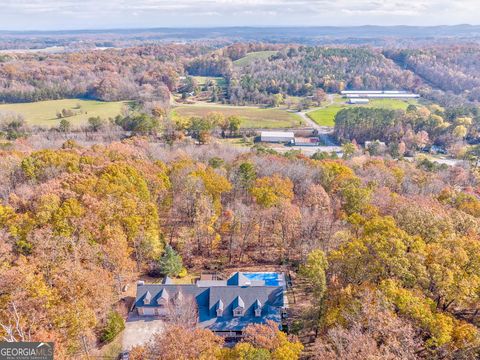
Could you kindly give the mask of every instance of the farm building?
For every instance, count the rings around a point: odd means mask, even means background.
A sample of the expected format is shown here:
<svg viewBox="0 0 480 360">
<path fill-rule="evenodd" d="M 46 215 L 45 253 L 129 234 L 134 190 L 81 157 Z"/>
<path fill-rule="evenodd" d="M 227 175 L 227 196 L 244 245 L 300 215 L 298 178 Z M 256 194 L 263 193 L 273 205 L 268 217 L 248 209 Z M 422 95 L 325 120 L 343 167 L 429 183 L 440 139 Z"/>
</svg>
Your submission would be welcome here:
<svg viewBox="0 0 480 360">
<path fill-rule="evenodd" d="M 367 104 L 369 103 L 369 99 L 361 98 L 350 98 L 348 102 L 350 104 Z"/>
<path fill-rule="evenodd" d="M 374 99 L 376 98 L 383 99 L 406 99 L 419 98 L 420 96 L 421 95 L 411 93 L 395 94 L 381 93 L 383 94 L 350 94 L 345 96 L 348 98 L 360 98 L 358 97 Z"/>
<path fill-rule="evenodd" d="M 393 98 L 402 99 L 419 98 L 420 95 L 412 93 L 405 91 L 380 91 L 376 90 L 368 91 L 363 90 L 361 91 L 357 91 L 351 90 L 353 91 L 342 91 L 341 94 L 350 99 L 355 98 L 355 99 L 366 98 Z"/>
<path fill-rule="evenodd" d="M 295 140 L 295 136 L 293 132 L 271 131 L 262 131 L 260 136 L 261 142 L 278 143 L 289 143 L 294 141 Z"/>
<path fill-rule="evenodd" d="M 383 91 L 371 90 L 346 90 L 341 92 L 342 95 L 346 95 L 359 94 L 359 95 L 364 94 L 379 94 L 383 93 Z"/>
<path fill-rule="evenodd" d="M 320 141 L 321 140 L 317 137 L 295 137 L 295 142 L 293 143 L 297 146 L 315 146 L 319 145 Z"/>
</svg>

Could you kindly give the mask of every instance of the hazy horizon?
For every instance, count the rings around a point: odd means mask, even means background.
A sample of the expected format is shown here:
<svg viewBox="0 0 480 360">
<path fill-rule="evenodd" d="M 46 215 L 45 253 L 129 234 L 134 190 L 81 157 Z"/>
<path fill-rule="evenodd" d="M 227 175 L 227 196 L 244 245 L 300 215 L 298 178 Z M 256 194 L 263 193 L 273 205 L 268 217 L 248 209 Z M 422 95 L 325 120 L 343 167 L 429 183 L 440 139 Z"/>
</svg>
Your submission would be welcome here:
<svg viewBox="0 0 480 360">
<path fill-rule="evenodd" d="M 139 0 L 134 3 L 126 0 L 104 0 L 100 6 L 95 0 L 87 0 L 80 2 L 72 0 L 0 0 L 1 11 L 0 16 L 1 31 L 51 31 L 129 29 L 170 28 L 247 27 L 301 27 L 324 26 L 432 26 L 468 24 L 479 25 L 480 2 L 472 0 L 457 1 L 437 0 L 422 0 L 412 3 L 383 0 L 219 0 L 178 0 L 174 2 L 163 0 Z"/>
<path fill-rule="evenodd" d="M 377 25 L 373 24 L 351 25 L 280 25 L 254 25 L 210 26 L 207 25 L 203 26 L 163 26 L 137 27 L 133 26 L 129 27 L 101 27 L 97 28 L 93 27 L 85 28 L 67 28 L 39 29 L 33 28 L 31 29 L 17 30 L 5 28 L 0 28 L 0 32 L 22 33 L 23 32 L 29 33 L 30 32 L 48 33 L 52 32 L 83 32 L 96 31 L 100 32 L 107 31 L 136 30 L 143 31 L 169 29 L 189 30 L 202 29 L 252 29 L 259 28 L 272 29 L 279 28 L 294 29 L 333 28 L 359 28 L 363 27 L 394 28 L 402 27 L 411 28 L 425 28 L 454 27 L 466 26 L 475 27 L 480 27 L 480 24 L 460 23 L 455 24 L 423 25 L 407 25 L 403 24 L 391 25 Z"/>
</svg>

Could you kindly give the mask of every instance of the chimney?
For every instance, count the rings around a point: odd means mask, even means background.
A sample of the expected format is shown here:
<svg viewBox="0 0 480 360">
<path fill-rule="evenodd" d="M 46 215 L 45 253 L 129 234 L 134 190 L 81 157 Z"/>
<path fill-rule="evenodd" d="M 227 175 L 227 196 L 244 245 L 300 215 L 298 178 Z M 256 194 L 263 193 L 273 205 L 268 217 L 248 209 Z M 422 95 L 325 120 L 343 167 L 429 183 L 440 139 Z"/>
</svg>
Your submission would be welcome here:
<svg viewBox="0 0 480 360">
<path fill-rule="evenodd" d="M 145 282 L 143 280 L 139 280 L 138 282 L 137 280 L 137 286 L 145 285 Z"/>
</svg>

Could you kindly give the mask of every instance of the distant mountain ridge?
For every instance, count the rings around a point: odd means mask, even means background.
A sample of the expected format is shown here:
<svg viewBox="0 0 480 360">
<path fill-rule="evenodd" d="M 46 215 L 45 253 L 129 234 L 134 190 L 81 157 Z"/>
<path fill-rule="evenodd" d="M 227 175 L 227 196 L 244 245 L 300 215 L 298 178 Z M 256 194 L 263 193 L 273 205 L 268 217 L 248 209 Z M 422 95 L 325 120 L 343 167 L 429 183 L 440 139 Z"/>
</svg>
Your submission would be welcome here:
<svg viewBox="0 0 480 360">
<path fill-rule="evenodd" d="M 176 41 L 180 42 L 199 41 L 214 41 L 224 43 L 242 41 L 256 41 L 276 43 L 297 43 L 311 45 L 338 44 L 365 45 L 384 45 L 399 40 L 402 45 L 414 43 L 431 42 L 440 39 L 440 43 L 451 41 L 467 41 L 480 42 L 480 25 L 461 24 L 452 26 L 447 25 L 437 26 L 377 26 L 371 25 L 355 26 L 283 27 L 233 27 L 189 28 L 90 29 L 78 30 L 38 31 L 16 31 L 0 30 L 0 49 L 19 49 L 38 48 L 44 46 L 64 46 L 92 44 L 99 46 L 128 46 L 148 42 L 159 42 Z"/>
<path fill-rule="evenodd" d="M 167 36 L 180 37 L 184 36 L 189 37 L 210 36 L 215 37 L 224 35 L 255 36 L 259 36 L 258 31 L 262 30 L 262 35 L 278 34 L 279 30 L 287 32 L 282 35 L 319 36 L 351 36 L 353 35 L 361 37 L 366 36 L 406 36 L 413 37 L 436 36 L 456 36 L 460 35 L 475 36 L 480 36 L 480 25 L 458 24 L 460 25 L 420 26 L 399 25 L 389 26 L 366 25 L 360 26 L 351 26 L 283 27 L 209 27 L 174 28 L 170 27 L 147 28 L 91 29 L 38 31 L 34 30 L 22 31 L 0 30 L 0 35 L 36 35 L 40 36 L 92 34 L 140 34 L 145 33 L 158 34 Z"/>
</svg>

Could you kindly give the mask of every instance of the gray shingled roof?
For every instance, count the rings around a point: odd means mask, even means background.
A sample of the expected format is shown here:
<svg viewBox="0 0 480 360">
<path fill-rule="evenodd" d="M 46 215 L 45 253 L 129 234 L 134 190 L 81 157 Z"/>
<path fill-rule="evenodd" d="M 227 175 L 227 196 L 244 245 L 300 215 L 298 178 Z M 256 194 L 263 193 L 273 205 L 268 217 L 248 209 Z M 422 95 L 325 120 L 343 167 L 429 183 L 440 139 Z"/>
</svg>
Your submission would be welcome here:
<svg viewBox="0 0 480 360">
<path fill-rule="evenodd" d="M 199 306 L 208 306 L 208 288 L 199 288 L 195 285 L 191 284 L 187 285 L 178 285 L 156 284 L 149 284 L 147 285 L 138 285 L 135 303 L 136 307 L 150 306 L 154 307 L 157 306 L 157 300 L 166 293 L 171 296 L 175 296 L 181 290 L 183 296 L 192 296 L 196 298 Z M 149 305 L 145 305 L 143 299 L 147 292 L 151 292 L 153 301 L 151 301 Z M 205 292 L 205 297 L 200 295 Z"/>
<path fill-rule="evenodd" d="M 235 272 L 227 281 L 227 285 L 238 286 L 264 286 L 265 282 L 261 280 L 252 280 L 247 277 L 242 273 L 240 272 Z"/>
<path fill-rule="evenodd" d="M 249 287 L 249 279 L 240 273 L 236 273 L 227 280 L 228 285 L 219 285 L 217 281 L 214 286 L 206 287 L 201 287 L 193 284 L 185 285 L 163 284 L 137 285 L 136 307 L 156 307 L 158 299 L 163 299 L 193 296 L 197 301 L 199 313 L 199 326 L 216 331 L 231 331 L 240 330 L 251 323 L 263 323 L 267 320 L 281 322 L 281 310 L 284 305 L 284 299 L 283 286 L 268 286 L 256 284 Z M 239 306 L 244 309 L 242 317 L 233 317 L 233 309 Z M 254 311 L 257 307 L 262 309 L 262 317 L 255 317 Z M 144 304 L 144 298 L 149 293 L 151 297 L 150 304 Z M 217 318 L 217 309 L 222 309 L 222 316 Z"/>
<path fill-rule="evenodd" d="M 210 288 L 209 297 L 209 304 L 215 304 L 221 299 L 225 305 L 225 312 L 232 312 L 234 307 L 233 305 L 237 297 L 241 298 L 245 308 L 247 312 L 254 304 L 257 300 L 263 304 L 273 306 L 277 306 L 281 307 L 284 305 L 283 300 L 283 289 L 280 287 L 272 287 L 268 286 L 262 287 L 227 287 L 214 287 Z"/>
</svg>

